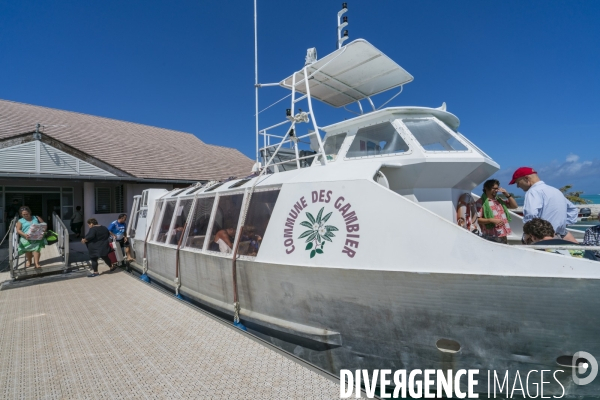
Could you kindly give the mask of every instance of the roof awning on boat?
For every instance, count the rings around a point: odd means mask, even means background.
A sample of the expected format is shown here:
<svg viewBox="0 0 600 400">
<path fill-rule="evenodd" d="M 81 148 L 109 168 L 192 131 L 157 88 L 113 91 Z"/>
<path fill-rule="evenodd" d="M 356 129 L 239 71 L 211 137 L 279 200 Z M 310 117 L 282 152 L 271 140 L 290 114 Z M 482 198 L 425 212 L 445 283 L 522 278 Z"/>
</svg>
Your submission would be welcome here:
<svg viewBox="0 0 600 400">
<path fill-rule="evenodd" d="M 358 39 L 306 67 L 309 75 L 309 85 L 311 97 L 335 107 L 341 107 L 400 86 L 413 80 L 413 76 L 395 62 L 369 43 L 363 39 Z M 304 81 L 304 70 L 300 70 L 296 75 L 296 91 L 306 94 L 306 89 Z M 280 82 L 281 86 L 292 90 L 293 75 Z"/>
</svg>

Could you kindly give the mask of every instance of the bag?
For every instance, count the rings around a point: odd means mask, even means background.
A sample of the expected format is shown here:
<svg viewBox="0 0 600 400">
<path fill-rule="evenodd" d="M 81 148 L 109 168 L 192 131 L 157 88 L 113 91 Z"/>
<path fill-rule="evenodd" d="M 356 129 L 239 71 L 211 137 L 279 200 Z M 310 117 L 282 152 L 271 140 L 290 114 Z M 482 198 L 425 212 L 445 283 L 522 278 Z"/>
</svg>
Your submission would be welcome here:
<svg viewBox="0 0 600 400">
<path fill-rule="evenodd" d="M 45 234 L 45 238 L 48 244 L 51 245 L 57 242 L 58 240 L 58 234 L 51 230 L 47 230 Z"/>
</svg>

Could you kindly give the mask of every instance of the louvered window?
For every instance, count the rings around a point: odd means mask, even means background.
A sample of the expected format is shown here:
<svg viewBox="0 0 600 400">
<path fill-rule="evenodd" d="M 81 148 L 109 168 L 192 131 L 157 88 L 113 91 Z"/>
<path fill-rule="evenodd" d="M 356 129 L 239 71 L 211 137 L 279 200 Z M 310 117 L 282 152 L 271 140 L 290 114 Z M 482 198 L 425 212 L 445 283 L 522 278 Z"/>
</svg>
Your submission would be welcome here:
<svg viewBox="0 0 600 400">
<path fill-rule="evenodd" d="M 96 214 L 106 214 L 111 213 L 111 192 L 110 188 L 102 187 L 96 187 Z"/>
<path fill-rule="evenodd" d="M 123 185 L 117 185 L 115 188 L 115 213 L 123 213 L 125 208 L 124 203 L 124 189 Z"/>
</svg>

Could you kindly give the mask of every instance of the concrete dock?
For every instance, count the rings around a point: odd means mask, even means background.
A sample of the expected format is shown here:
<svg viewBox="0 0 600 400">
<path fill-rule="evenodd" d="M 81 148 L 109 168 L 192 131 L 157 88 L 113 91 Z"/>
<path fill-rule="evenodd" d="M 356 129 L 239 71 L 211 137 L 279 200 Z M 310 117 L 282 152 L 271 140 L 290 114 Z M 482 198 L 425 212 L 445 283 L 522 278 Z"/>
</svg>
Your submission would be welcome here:
<svg viewBox="0 0 600 400">
<path fill-rule="evenodd" d="M 121 270 L 111 273 L 101 264 L 102 275 L 88 279 L 85 271 L 30 279 L 20 282 L 5 282 L 0 291 L 0 399 L 177 399 L 181 398 L 226 399 L 339 399 L 339 383 L 336 379 L 234 327 L 142 282 Z M 0 275 L 0 282 L 10 278 L 6 272 Z"/>
</svg>

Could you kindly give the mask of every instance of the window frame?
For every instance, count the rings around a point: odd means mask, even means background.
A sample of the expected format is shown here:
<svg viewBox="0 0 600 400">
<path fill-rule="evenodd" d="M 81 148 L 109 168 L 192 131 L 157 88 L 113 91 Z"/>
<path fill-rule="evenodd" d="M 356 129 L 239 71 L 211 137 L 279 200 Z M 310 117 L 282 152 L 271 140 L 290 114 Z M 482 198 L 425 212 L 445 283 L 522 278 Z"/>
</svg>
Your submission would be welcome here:
<svg viewBox="0 0 600 400">
<path fill-rule="evenodd" d="M 207 198 L 213 198 L 213 202 L 209 218 L 209 222 L 207 226 L 207 232 L 212 229 L 212 220 L 215 209 L 216 200 L 218 199 L 218 193 L 213 193 L 208 195 L 202 196 L 203 192 L 197 193 L 190 197 L 185 199 L 193 198 L 193 203 L 190 211 L 190 215 L 195 215 L 196 210 L 199 200 Z M 189 233 L 191 228 L 191 224 L 186 227 L 182 240 L 183 245 L 180 249 L 193 252 L 202 252 L 207 245 L 206 234 L 202 248 L 193 247 L 188 245 Z"/>
<path fill-rule="evenodd" d="M 472 153 L 473 151 L 468 143 L 466 143 L 460 135 L 456 135 L 445 123 L 434 116 L 405 116 L 396 120 L 401 124 L 402 129 L 406 130 L 412 139 L 420 148 L 424 152 L 430 154 L 459 154 Z M 439 126 L 449 134 L 453 138 L 463 145 L 467 149 L 463 150 L 426 150 L 417 138 L 403 121 L 406 119 L 431 120 Z"/>
<path fill-rule="evenodd" d="M 349 130 L 346 140 L 351 136 L 352 140 L 345 150 L 343 159 L 346 161 L 360 160 L 364 159 L 385 158 L 390 157 L 403 156 L 412 154 L 413 150 L 411 143 L 408 139 L 398 127 L 396 123 L 397 117 L 392 118 L 388 118 L 381 120 L 372 121 L 371 123 L 358 126 L 353 130 Z M 369 127 L 385 123 L 388 122 L 408 147 L 408 150 L 403 152 L 384 154 L 369 155 L 353 157 L 348 157 L 348 151 L 356 139 L 359 130 Z M 345 142 L 340 149 L 340 153 L 344 146 Z"/>
<path fill-rule="evenodd" d="M 207 232 L 212 232 L 208 235 L 208 240 L 204 244 L 203 249 L 207 254 L 218 255 L 222 257 L 229 258 L 233 258 L 233 251 L 229 254 L 224 254 L 220 252 L 216 251 L 208 250 L 208 246 L 212 239 L 212 233 L 215 217 L 216 219 L 216 211 L 219 205 L 219 202 L 222 197 L 237 195 L 243 194 L 242 201 L 242 206 L 239 213 L 238 218 L 232 250 L 236 247 L 239 240 L 239 236 L 238 233 L 241 228 L 241 217 L 244 210 L 244 206 L 249 192 L 251 188 L 247 188 L 242 190 L 236 190 L 229 192 L 219 192 L 219 201 L 215 201 L 211 216 L 211 219 L 208 227 Z"/>
<path fill-rule="evenodd" d="M 254 190 L 253 195 L 257 193 L 263 192 L 274 191 L 279 191 L 281 195 L 282 186 L 281 185 L 277 186 L 272 186 Z M 258 256 L 258 252 L 260 252 L 260 247 L 256 256 L 242 255 L 238 253 L 239 259 L 254 261 Z M 236 230 L 236 238 L 239 242 L 239 238 L 242 236 Z M 241 220 L 238 223 L 238 228 L 240 231 L 241 234 L 242 225 L 240 224 Z M 267 224 L 267 229 L 264 231 L 266 232 L 270 223 L 273 213 L 269 219 L 269 224 Z M 277 200 L 279 202 L 279 195 Z M 251 206 L 248 204 L 248 208 Z M 238 244 L 234 244 L 235 247 Z M 250 198 L 250 203 L 252 200 Z M 263 239 L 264 241 L 264 234 Z M 246 200 L 246 198 L 243 199 Z M 261 246 L 262 248 L 262 243 Z"/>
<path fill-rule="evenodd" d="M 111 214 L 112 212 L 112 196 L 111 198 L 112 192 L 112 188 L 103 186 L 101 187 L 95 187 L 95 201 L 94 214 L 100 214 L 98 215 L 107 214 Z M 98 202 L 98 194 L 99 190 L 108 190 L 108 196 L 109 200 L 108 207 L 108 211 L 106 212 L 99 212 L 98 207 L 99 203 Z"/>
<path fill-rule="evenodd" d="M 195 195 L 190 197 L 182 197 L 178 198 L 175 207 L 174 211 L 169 228 L 169 231 L 165 243 L 168 246 L 172 247 L 177 248 L 177 244 L 170 244 L 173 233 L 174 226 L 177 216 L 177 211 L 183 201 L 191 200 L 192 202 L 188 216 L 195 210 L 196 200 Z M 189 227 L 186 225 L 185 229 L 182 235 L 182 242 L 186 239 L 187 233 Z M 187 217 L 185 222 L 187 224 Z"/>
<path fill-rule="evenodd" d="M 332 154 L 325 153 L 325 157 L 327 158 L 327 162 L 334 162 L 338 159 L 341 154 L 346 154 L 345 150 L 345 146 L 348 138 L 352 137 L 349 130 L 345 130 L 339 133 L 332 134 L 323 140 L 323 148 L 325 151 L 325 145 L 328 139 L 343 135 L 344 137 L 334 159 Z"/>
</svg>

